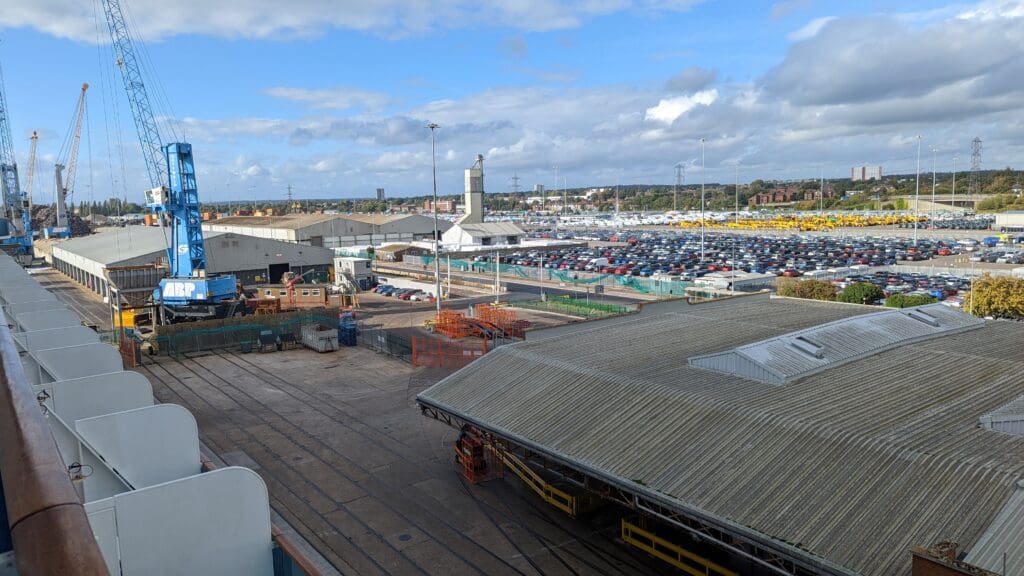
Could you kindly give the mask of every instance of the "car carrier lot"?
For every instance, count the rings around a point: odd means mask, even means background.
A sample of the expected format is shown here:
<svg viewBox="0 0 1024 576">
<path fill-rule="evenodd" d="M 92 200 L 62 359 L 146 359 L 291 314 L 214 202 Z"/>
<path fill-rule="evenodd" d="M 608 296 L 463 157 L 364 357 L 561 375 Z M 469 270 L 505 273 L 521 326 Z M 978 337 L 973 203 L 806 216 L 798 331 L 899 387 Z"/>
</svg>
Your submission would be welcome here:
<svg viewBox="0 0 1024 576">
<path fill-rule="evenodd" d="M 446 374 L 417 367 L 359 347 L 321 355 L 305 349 L 261 354 L 213 353 L 190 358 L 147 357 L 138 371 L 150 378 L 159 401 L 183 404 L 197 417 L 202 442 L 225 462 L 253 467 L 267 483 L 273 508 L 343 574 L 647 574 L 665 572 L 666 566 L 617 542 L 618 520 L 612 514 L 589 523 L 574 521 L 545 504 L 512 475 L 477 486 L 467 484 L 453 467 L 453 447 L 456 431 L 420 415 L 413 397 Z"/>
</svg>

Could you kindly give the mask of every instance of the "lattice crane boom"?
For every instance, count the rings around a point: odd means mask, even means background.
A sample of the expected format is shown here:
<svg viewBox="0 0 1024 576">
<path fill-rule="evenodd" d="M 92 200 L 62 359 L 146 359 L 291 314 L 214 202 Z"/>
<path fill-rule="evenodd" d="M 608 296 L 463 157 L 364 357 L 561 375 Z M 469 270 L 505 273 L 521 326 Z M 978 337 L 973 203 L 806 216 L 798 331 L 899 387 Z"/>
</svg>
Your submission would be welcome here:
<svg viewBox="0 0 1024 576">
<path fill-rule="evenodd" d="M 83 83 L 76 112 L 74 127 L 71 136 L 71 141 L 68 156 L 66 163 L 66 176 L 63 190 L 65 197 L 73 194 L 75 187 L 75 179 L 77 172 L 77 161 L 83 120 L 86 104 L 86 93 L 89 87 L 89 83 Z"/>
<path fill-rule="evenodd" d="M 119 0 L 101 0 L 109 29 L 115 54 L 115 61 L 120 69 L 124 87 L 127 92 L 151 185 L 155 188 L 168 185 L 167 165 L 160 135 L 146 87 L 143 81 L 141 70 L 132 39 L 121 8 Z"/>
<path fill-rule="evenodd" d="M 0 70 L 0 188 L 2 188 L 5 210 L 5 214 L 16 231 L 22 234 L 22 193 L 20 187 L 15 153 L 3 80 L 2 70 Z"/>
<path fill-rule="evenodd" d="M 26 176 L 26 191 L 30 207 L 31 206 L 33 197 L 36 162 L 38 135 L 37 131 L 33 131 L 30 141 L 30 150 L 27 175 Z"/>
</svg>

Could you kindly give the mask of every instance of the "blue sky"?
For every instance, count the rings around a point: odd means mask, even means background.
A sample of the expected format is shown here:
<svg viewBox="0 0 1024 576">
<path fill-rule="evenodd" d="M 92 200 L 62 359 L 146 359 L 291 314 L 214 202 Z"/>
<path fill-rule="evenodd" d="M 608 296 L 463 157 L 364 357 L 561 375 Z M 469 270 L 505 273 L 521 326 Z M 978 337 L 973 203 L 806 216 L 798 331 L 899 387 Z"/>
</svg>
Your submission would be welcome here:
<svg viewBox="0 0 1024 576">
<path fill-rule="evenodd" d="M 1024 53 L 1024 9 L 1019 2 L 992 0 L 971 3 L 778 1 L 732 2 L 709 0 L 521 0 L 484 4 L 455 0 L 381 0 L 296 0 L 286 5 L 268 0 L 181 1 L 172 6 L 155 0 L 123 0 L 149 55 L 148 86 L 173 108 L 158 107 L 194 146 L 204 200 L 282 198 L 290 184 L 298 197 L 367 197 L 380 185 L 392 196 L 426 194 L 430 186 L 429 120 L 438 123 L 439 188 L 448 194 L 461 190 L 461 171 L 484 153 L 488 191 L 505 191 L 516 173 L 523 187 L 556 186 L 555 174 L 570 187 L 672 182 L 675 163 L 686 163 L 687 182 L 699 182 L 699 138 L 706 138 L 707 181 L 732 181 L 738 163 L 741 179 L 841 176 L 860 163 L 881 164 L 887 173 L 914 171 L 917 134 L 923 137 L 922 169 L 930 170 L 933 147 L 941 169 L 949 169 L 954 154 L 966 168 L 973 136 L 985 139 L 985 167 L 1013 166 L 1020 152 L 1022 87 L 1018 86 Z M 96 23 L 92 0 L 24 1 L 0 14 L 0 55 L 17 150 L 24 174 L 31 130 L 41 133 L 36 196 L 52 199 L 52 167 L 66 134 L 81 82 L 90 82 L 88 124 L 81 151 L 77 198 L 138 197 L 146 184 L 134 128 L 107 41 L 106 23 Z"/>
</svg>

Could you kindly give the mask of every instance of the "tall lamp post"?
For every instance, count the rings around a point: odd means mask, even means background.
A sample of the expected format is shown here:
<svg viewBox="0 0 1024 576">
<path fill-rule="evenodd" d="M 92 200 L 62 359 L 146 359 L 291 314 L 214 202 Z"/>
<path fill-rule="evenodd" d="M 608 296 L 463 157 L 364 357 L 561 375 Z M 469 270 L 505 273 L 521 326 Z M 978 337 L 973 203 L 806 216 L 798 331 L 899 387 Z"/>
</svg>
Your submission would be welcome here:
<svg viewBox="0 0 1024 576">
<path fill-rule="evenodd" d="M 936 190 L 937 186 L 936 165 L 936 157 L 937 149 L 933 147 L 931 151 L 932 151 L 933 155 L 933 176 L 932 197 L 932 201 L 931 212 L 933 213 L 933 217 L 930 220 L 930 228 L 933 229 L 935 225 L 934 220 L 934 212 L 936 208 Z"/>
<path fill-rule="evenodd" d="M 922 135 L 918 135 L 917 138 L 918 142 L 917 151 L 916 172 L 915 191 L 915 202 L 914 229 L 913 242 L 916 249 L 918 242 L 919 208 L 920 176 L 920 156 Z"/>
<path fill-rule="evenodd" d="M 701 256 L 700 260 L 702 266 L 705 261 L 705 151 L 705 138 L 700 138 L 701 150 Z"/>
<path fill-rule="evenodd" d="M 432 164 L 433 204 L 433 219 L 435 283 L 435 296 L 436 310 L 439 315 L 441 308 L 440 272 L 439 271 L 439 252 L 437 192 L 436 157 L 436 149 L 435 130 L 440 126 L 432 122 L 425 126 L 431 131 Z"/>
<path fill-rule="evenodd" d="M 959 156 L 954 155 L 953 160 L 952 190 L 951 206 L 955 215 L 956 209 L 955 199 L 956 185 L 956 164 Z"/>
</svg>

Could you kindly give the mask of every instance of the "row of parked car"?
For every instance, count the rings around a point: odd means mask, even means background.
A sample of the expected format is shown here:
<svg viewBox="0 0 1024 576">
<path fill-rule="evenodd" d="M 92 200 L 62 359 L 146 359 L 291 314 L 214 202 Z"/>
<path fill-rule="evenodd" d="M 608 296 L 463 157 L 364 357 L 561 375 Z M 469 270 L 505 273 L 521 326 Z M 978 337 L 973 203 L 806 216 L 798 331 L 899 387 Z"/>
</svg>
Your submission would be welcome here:
<svg viewBox="0 0 1024 576">
<path fill-rule="evenodd" d="M 738 270 L 789 276 L 799 276 L 806 272 L 858 265 L 875 266 L 891 265 L 903 261 L 921 261 L 936 257 L 963 253 L 967 248 L 954 240 L 919 239 L 916 244 L 910 238 L 879 238 L 869 237 L 847 238 L 793 235 L 753 235 L 718 233 L 706 233 L 702 251 L 700 234 L 692 232 L 636 231 L 617 232 L 589 231 L 564 235 L 571 238 L 626 243 L 592 248 L 548 248 L 523 251 L 501 257 L 501 263 L 569 271 L 578 271 L 647 277 L 664 276 L 692 279 L 710 272 Z M 477 256 L 478 261 L 493 261 L 494 255 Z"/>
<path fill-rule="evenodd" d="M 963 292 L 970 291 L 970 279 L 943 273 L 931 275 L 919 273 L 877 271 L 869 274 L 852 274 L 831 283 L 842 289 L 851 283 L 866 282 L 879 286 L 885 293 L 887 297 L 896 294 L 916 294 L 929 296 L 941 301 L 953 299 L 959 300 Z"/>
<path fill-rule="evenodd" d="M 390 285 L 382 284 L 373 288 L 371 291 L 384 296 L 393 296 L 400 300 L 419 301 L 428 301 L 433 298 L 432 294 L 417 288 L 400 288 Z"/>
<path fill-rule="evenodd" d="M 969 258 L 974 262 L 997 263 L 1024 265 L 1024 251 L 1018 250 L 995 249 L 993 250 L 985 250 L 976 253 Z"/>
</svg>

